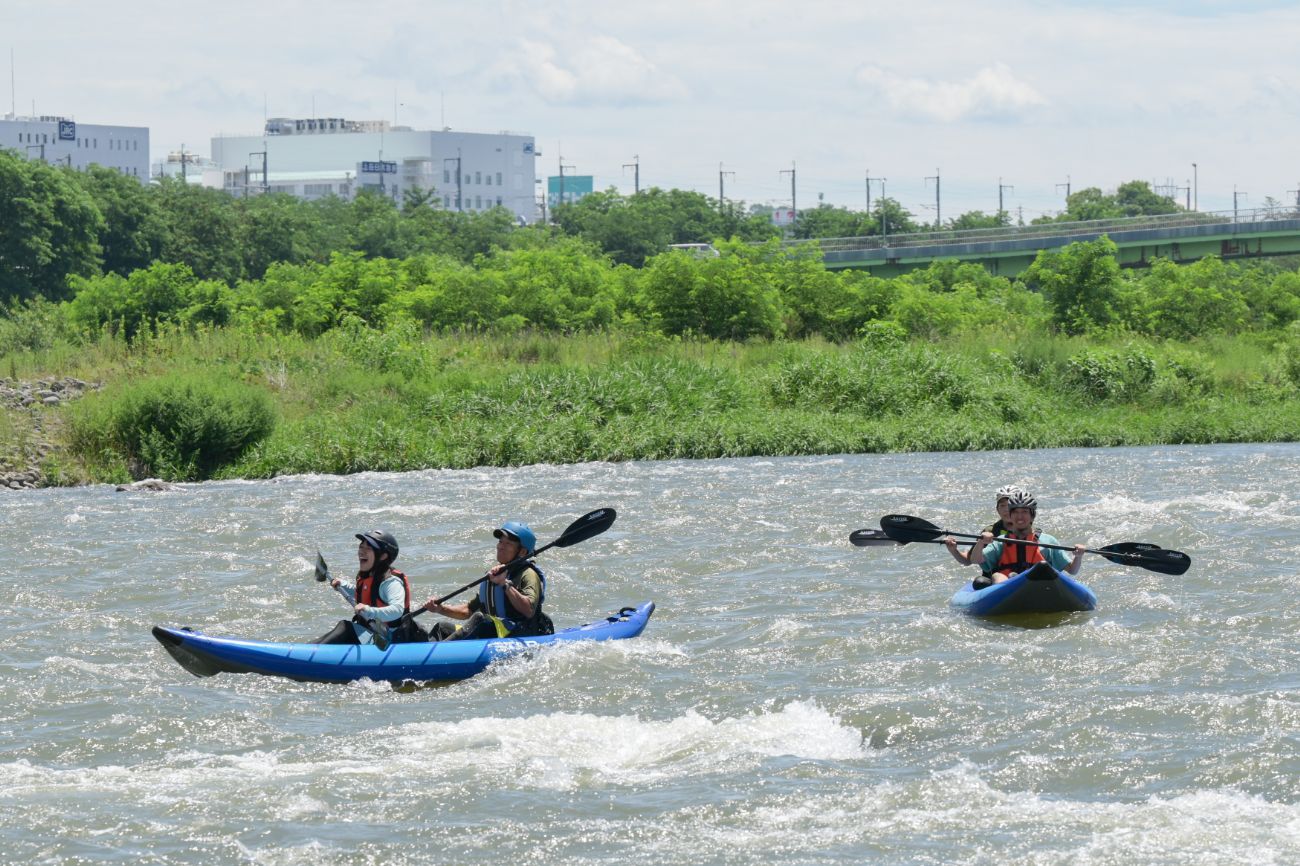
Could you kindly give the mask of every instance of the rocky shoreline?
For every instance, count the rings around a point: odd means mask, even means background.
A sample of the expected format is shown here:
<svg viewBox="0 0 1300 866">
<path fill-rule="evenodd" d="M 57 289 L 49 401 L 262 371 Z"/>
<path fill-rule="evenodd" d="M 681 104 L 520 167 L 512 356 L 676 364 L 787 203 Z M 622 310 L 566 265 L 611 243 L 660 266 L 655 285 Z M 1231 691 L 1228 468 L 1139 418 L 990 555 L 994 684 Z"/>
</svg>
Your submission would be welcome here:
<svg viewBox="0 0 1300 866">
<path fill-rule="evenodd" d="M 20 490 L 42 487 L 45 481 L 42 465 L 46 458 L 58 449 L 46 434 L 45 413 L 101 387 L 98 383 L 91 384 L 72 377 L 42 379 L 29 382 L 0 377 L 0 407 L 20 422 L 26 433 L 25 441 L 13 443 L 0 452 L 0 489 Z"/>
</svg>

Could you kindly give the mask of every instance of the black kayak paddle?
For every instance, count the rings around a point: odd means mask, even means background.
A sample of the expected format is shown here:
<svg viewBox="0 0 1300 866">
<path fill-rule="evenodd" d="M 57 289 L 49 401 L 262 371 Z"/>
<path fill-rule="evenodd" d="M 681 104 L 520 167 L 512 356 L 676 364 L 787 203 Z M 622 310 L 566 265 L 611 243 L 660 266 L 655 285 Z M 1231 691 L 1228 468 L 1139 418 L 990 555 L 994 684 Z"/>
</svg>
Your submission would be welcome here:
<svg viewBox="0 0 1300 866">
<path fill-rule="evenodd" d="M 1136 542 L 1122 542 L 1097 549 L 1084 548 L 1086 552 L 1097 554 L 1115 564 L 1127 566 L 1137 566 L 1154 572 L 1180 576 L 1189 569 L 1191 562 L 1187 554 L 1174 550 L 1168 550 L 1153 544 Z M 891 514 L 881 518 L 881 528 L 885 535 L 901 544 L 916 543 L 931 543 L 942 544 L 944 535 L 956 538 L 979 539 L 981 535 L 948 531 L 919 517 Z M 1072 552 L 1074 548 L 1060 545 L 1044 544 L 1000 535 L 995 541 L 1027 545 L 1037 544 L 1042 547 Z"/>
<path fill-rule="evenodd" d="M 617 517 L 615 509 L 606 507 L 587 513 L 570 524 L 556 540 L 539 548 L 528 556 L 518 558 L 507 564 L 507 568 L 522 563 L 553 547 L 568 547 L 607 531 Z M 490 577 L 489 573 L 437 599 L 436 603 L 440 605 L 452 598 L 482 583 Z M 423 606 L 404 615 L 403 620 L 407 617 L 414 618 L 426 612 L 427 608 Z"/>
</svg>

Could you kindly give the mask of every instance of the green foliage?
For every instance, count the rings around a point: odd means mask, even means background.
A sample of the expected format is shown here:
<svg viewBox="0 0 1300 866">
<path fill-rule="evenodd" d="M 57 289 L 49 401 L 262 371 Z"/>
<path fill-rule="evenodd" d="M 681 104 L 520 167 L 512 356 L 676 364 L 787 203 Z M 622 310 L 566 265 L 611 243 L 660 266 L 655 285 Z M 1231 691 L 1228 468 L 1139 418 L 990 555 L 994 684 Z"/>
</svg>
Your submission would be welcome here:
<svg viewBox="0 0 1300 866">
<path fill-rule="evenodd" d="M 15 151 L 0 149 L 0 303 L 41 297 L 56 301 L 68 296 L 67 278 L 71 275 L 88 275 L 96 273 L 100 251 L 97 238 L 105 222 L 91 197 L 74 179 L 75 172 L 24 159 Z"/>
<path fill-rule="evenodd" d="M 0 357 L 11 356 L 17 353 L 49 349 L 57 343 L 69 339 L 71 335 L 62 308 L 39 297 L 25 301 L 15 301 L 6 308 L 0 307 Z M 10 378 L 17 377 L 11 372 Z"/>
<path fill-rule="evenodd" d="M 1152 357 L 1140 349 L 1133 348 L 1125 351 L 1089 349 L 1073 356 L 1067 361 L 1062 379 L 1064 385 L 1078 393 L 1080 397 L 1089 402 L 1120 402 L 1137 398 L 1149 391 L 1156 378 L 1156 365 Z"/>
<path fill-rule="evenodd" d="M 1116 245 L 1107 237 L 1103 236 L 1095 241 L 1074 243 L 1060 250 L 1042 250 L 1023 276 L 1026 283 L 1038 285 L 1052 309 L 1052 325 L 1065 334 L 1079 334 L 1104 329 L 1116 321 L 1122 282 L 1116 257 Z"/>
<path fill-rule="evenodd" d="M 275 425 L 275 410 L 265 391 L 230 380 L 217 374 L 199 374 L 154 377 L 126 383 L 86 397 L 71 406 L 71 448 L 90 463 L 110 464 L 124 459 L 135 479 L 154 476 L 177 482 L 210 479 L 219 470 L 241 456 L 248 447 L 270 434 Z"/>
<path fill-rule="evenodd" d="M 1074 192 L 1067 198 L 1067 210 L 1057 218 L 1061 221 L 1081 221 L 1114 219 L 1126 217 L 1175 213 L 1183 210 L 1172 198 L 1156 194 L 1146 181 L 1133 180 L 1120 185 L 1114 194 L 1108 194 L 1096 187 L 1089 187 Z"/>
<path fill-rule="evenodd" d="M 800 239 L 861 237 L 879 233 L 877 225 L 869 214 L 840 207 L 832 207 L 828 205 L 820 205 L 815 208 L 800 211 L 794 227 L 794 237 Z"/>
</svg>

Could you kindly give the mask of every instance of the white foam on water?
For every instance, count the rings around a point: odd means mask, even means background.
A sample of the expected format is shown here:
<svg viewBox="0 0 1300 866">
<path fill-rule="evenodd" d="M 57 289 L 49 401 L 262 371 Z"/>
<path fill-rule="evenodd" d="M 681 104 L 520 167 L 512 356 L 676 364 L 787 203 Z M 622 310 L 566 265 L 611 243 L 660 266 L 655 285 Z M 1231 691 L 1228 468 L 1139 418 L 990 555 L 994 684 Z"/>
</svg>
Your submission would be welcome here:
<svg viewBox="0 0 1300 866">
<path fill-rule="evenodd" d="M 522 718 L 479 718 L 450 723 L 430 722 L 404 726 L 396 734 L 401 754 L 440 755 L 441 771 L 454 775 L 469 773 L 484 775 L 487 785 L 512 778 L 529 785 L 548 788 L 632 784 L 718 773 L 723 766 L 728 774 L 759 765 L 765 757 L 787 757 L 806 760 L 859 760 L 868 756 L 861 732 L 844 724 L 811 702 L 794 701 L 777 710 L 714 720 L 693 710 L 670 720 L 646 720 L 636 716 L 604 716 L 588 713 L 560 713 Z"/>
</svg>

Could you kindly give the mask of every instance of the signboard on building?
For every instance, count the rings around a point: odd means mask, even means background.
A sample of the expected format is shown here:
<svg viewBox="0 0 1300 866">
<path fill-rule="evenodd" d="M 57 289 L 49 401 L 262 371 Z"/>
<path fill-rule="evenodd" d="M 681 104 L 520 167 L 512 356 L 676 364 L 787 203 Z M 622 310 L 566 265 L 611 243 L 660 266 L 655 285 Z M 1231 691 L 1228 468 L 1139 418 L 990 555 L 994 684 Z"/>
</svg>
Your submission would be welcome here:
<svg viewBox="0 0 1300 866">
<path fill-rule="evenodd" d="M 67 120 L 60 120 L 58 123 L 58 139 L 65 141 L 75 141 L 77 136 L 76 133 L 76 125 L 75 121 Z"/>
<path fill-rule="evenodd" d="M 594 180 L 593 176 L 566 175 L 562 177 L 556 176 L 549 176 L 547 187 L 548 191 L 547 198 L 549 207 L 561 202 L 561 190 L 563 203 L 572 203 L 593 192 L 594 186 Z"/>
<path fill-rule="evenodd" d="M 390 174 L 397 174 L 397 163 L 394 161 L 363 161 L 361 164 L 361 171 L 365 173 Z"/>
<path fill-rule="evenodd" d="M 773 210 L 771 217 L 774 224 L 783 227 L 788 226 L 793 224 L 795 220 L 795 210 L 787 208 L 777 208 Z"/>
</svg>

